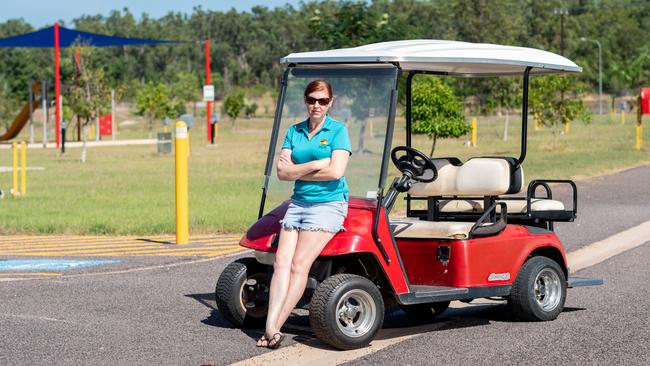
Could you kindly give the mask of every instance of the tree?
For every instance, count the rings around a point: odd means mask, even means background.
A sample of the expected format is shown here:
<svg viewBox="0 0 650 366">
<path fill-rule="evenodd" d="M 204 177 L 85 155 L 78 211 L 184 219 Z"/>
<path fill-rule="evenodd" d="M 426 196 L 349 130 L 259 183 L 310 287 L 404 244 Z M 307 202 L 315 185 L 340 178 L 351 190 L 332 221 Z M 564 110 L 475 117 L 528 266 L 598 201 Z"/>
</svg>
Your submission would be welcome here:
<svg viewBox="0 0 650 366">
<path fill-rule="evenodd" d="M 196 102 L 201 100 L 201 84 L 196 74 L 183 71 L 176 73 L 171 92 L 172 96 L 176 98 L 184 104 L 192 103 L 194 112 L 196 115 Z"/>
<path fill-rule="evenodd" d="M 343 102 L 346 98 L 351 102 L 349 106 L 349 113 L 355 123 L 359 128 L 357 147 L 356 154 L 362 154 L 370 152 L 367 148 L 366 143 L 367 129 L 369 128 L 371 119 L 377 111 L 384 111 L 390 103 L 390 93 L 388 92 L 392 87 L 392 81 L 387 78 L 360 78 L 347 80 L 340 86 L 334 87 L 336 98 L 340 98 Z"/>
<path fill-rule="evenodd" d="M 252 102 L 245 102 L 244 112 L 245 116 L 249 119 L 253 117 L 255 117 L 258 107 L 258 105 L 256 103 Z"/>
<path fill-rule="evenodd" d="M 153 125 L 155 120 L 160 120 L 166 117 L 175 117 L 185 112 L 183 104 L 176 98 L 172 98 L 170 94 L 169 88 L 166 84 L 153 82 L 148 82 L 136 93 L 136 100 L 137 114 L 145 116 L 148 123 L 149 138 L 152 138 Z"/>
<path fill-rule="evenodd" d="M 11 121 L 19 107 L 19 101 L 14 98 L 10 96 L 10 92 L 8 90 L 7 84 L 4 80 L 0 80 L 0 129 L 7 129 Z M 0 131 L 0 135 L 4 132 Z"/>
<path fill-rule="evenodd" d="M 412 129 L 412 133 L 417 134 L 425 134 L 432 139 L 432 144 L 430 156 L 433 156 L 438 138 L 457 138 L 466 134 L 471 131 L 470 127 L 465 123 L 463 113 L 463 107 L 462 103 L 450 87 L 446 85 L 438 78 L 426 76 L 414 80 L 413 86 L 411 116 L 413 125 Z"/>
<path fill-rule="evenodd" d="M 489 95 L 488 100 L 493 100 L 501 114 L 505 114 L 503 138 L 504 142 L 508 140 L 509 116 L 509 111 L 520 103 L 521 99 L 520 92 L 521 94 L 520 78 L 507 78 L 501 77 L 499 78 L 491 79 L 488 83 Z"/>
<path fill-rule="evenodd" d="M 618 83 L 626 88 L 635 89 L 646 84 L 650 79 L 650 73 L 649 69 L 650 63 L 650 46 L 647 45 L 639 50 L 639 54 L 628 62 L 613 62 L 610 67 L 613 81 Z"/>
<path fill-rule="evenodd" d="M 552 128 L 553 138 L 553 146 L 557 145 L 557 138 L 560 133 L 560 126 L 575 120 L 580 120 L 586 123 L 591 122 L 591 115 L 582 101 L 581 97 L 585 92 L 586 87 L 584 83 L 577 82 L 574 77 L 564 76 L 544 76 L 532 78 L 529 103 L 532 114 L 538 113 L 541 117 L 541 123 Z"/>
<path fill-rule="evenodd" d="M 67 103 L 72 113 L 78 117 L 82 124 L 83 134 L 83 145 L 81 159 L 82 163 L 86 161 L 87 153 L 87 128 L 89 124 L 95 122 L 101 113 L 105 113 L 110 110 L 110 89 L 106 83 L 104 71 L 100 68 L 93 65 L 92 61 L 93 53 L 93 49 L 88 47 L 82 47 L 81 54 L 77 75 L 71 74 L 71 79 L 68 84 L 69 86 L 66 97 Z"/>
<path fill-rule="evenodd" d="M 235 122 L 238 117 L 245 106 L 245 95 L 243 91 L 238 91 L 226 97 L 224 104 L 225 112 L 232 120 L 232 126 L 235 127 Z"/>
</svg>

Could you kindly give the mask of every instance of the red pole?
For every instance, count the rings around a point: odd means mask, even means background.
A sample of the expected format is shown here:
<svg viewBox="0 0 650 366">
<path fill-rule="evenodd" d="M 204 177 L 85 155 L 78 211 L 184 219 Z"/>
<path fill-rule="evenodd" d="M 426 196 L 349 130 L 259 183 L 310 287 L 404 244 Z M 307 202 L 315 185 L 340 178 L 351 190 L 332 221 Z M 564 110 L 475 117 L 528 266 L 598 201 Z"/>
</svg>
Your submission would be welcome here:
<svg viewBox="0 0 650 366">
<path fill-rule="evenodd" d="M 206 81 L 205 85 L 209 85 L 211 84 L 210 49 L 210 43 L 209 39 L 205 39 L 205 67 Z M 209 144 L 212 138 L 211 122 L 212 108 L 212 102 L 208 101 L 206 106 L 207 118 L 207 138 Z"/>
<path fill-rule="evenodd" d="M 78 47 L 77 46 L 75 55 L 76 67 L 76 74 L 75 78 L 76 84 L 78 87 L 79 83 L 81 69 L 80 48 Z M 79 118 L 77 115 L 77 141 L 81 141 L 81 123 Z"/>
<path fill-rule="evenodd" d="M 60 49 L 59 34 L 59 26 L 58 22 L 55 22 L 54 29 L 54 35 L 55 57 L 55 111 L 56 145 L 57 150 L 60 145 L 60 135 L 61 131 L 60 126 L 60 118 L 61 114 L 60 105 L 60 72 L 59 53 Z"/>
</svg>

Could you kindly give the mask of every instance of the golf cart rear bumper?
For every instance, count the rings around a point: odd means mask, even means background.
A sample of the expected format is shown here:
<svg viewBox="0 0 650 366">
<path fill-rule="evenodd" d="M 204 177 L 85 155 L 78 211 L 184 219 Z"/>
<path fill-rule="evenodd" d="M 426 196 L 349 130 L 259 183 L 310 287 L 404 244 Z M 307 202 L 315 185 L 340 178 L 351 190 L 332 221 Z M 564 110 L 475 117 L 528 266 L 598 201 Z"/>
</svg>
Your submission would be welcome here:
<svg viewBox="0 0 650 366">
<path fill-rule="evenodd" d="M 595 278 L 577 277 L 569 276 L 568 280 L 567 281 L 567 287 L 569 288 L 589 286 L 596 286 L 603 285 L 603 280 L 599 278 Z"/>
</svg>

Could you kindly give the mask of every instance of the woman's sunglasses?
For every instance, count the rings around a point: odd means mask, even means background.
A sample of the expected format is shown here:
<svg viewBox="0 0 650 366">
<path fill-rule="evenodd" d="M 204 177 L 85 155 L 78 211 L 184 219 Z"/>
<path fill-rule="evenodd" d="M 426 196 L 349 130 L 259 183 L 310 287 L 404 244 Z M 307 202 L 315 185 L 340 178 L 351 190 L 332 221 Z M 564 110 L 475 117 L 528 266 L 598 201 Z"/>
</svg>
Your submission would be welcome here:
<svg viewBox="0 0 650 366">
<path fill-rule="evenodd" d="M 315 98 L 307 96 L 306 98 L 305 96 L 305 102 L 310 105 L 314 105 L 317 102 L 322 106 L 328 105 L 330 102 L 331 98 Z"/>
</svg>

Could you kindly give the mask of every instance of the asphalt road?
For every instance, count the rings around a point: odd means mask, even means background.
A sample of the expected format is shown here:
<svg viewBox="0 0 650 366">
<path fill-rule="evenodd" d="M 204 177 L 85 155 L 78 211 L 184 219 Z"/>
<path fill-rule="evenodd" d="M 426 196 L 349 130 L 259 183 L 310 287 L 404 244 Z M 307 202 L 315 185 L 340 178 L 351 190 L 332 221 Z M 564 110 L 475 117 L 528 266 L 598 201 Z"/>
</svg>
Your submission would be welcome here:
<svg viewBox="0 0 650 366">
<path fill-rule="evenodd" d="M 158 267 L 142 270 L 130 265 L 118 273 L 107 274 L 85 271 L 74 276 L 24 281 L 0 282 L 0 365 L 30 365 L 35 364 L 68 365 L 86 364 L 113 365 L 152 364 L 171 365 L 223 365 L 257 356 L 270 351 L 254 347 L 254 341 L 262 333 L 231 328 L 213 306 L 214 285 L 219 274 L 235 257 L 191 262 L 185 258 L 181 265 L 167 266 L 165 261 Z M 435 329 L 353 361 L 349 364 L 395 364 L 397 359 L 401 365 L 454 364 L 646 364 L 649 356 L 650 330 L 646 289 L 650 276 L 647 265 L 650 260 L 650 246 L 646 244 L 582 271 L 577 274 L 605 278 L 604 287 L 570 289 L 565 311 L 556 321 L 541 323 L 515 322 L 502 304 L 474 306 L 450 310 L 433 324 Z M 558 233 L 570 251 L 650 220 L 650 189 L 644 184 L 650 180 L 650 165 L 611 176 L 579 182 L 579 218 L 576 223 L 558 225 Z M 285 346 L 311 338 L 306 314 L 302 313 L 290 319 Z M 407 319 L 400 310 L 389 309 L 384 328 L 408 330 L 421 324 Z"/>
</svg>

